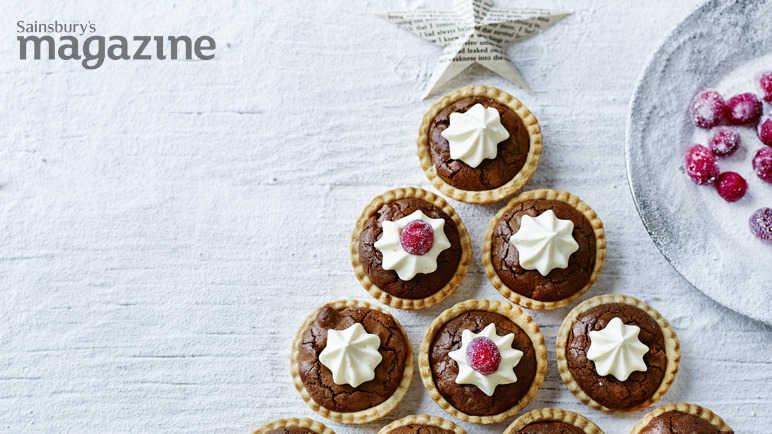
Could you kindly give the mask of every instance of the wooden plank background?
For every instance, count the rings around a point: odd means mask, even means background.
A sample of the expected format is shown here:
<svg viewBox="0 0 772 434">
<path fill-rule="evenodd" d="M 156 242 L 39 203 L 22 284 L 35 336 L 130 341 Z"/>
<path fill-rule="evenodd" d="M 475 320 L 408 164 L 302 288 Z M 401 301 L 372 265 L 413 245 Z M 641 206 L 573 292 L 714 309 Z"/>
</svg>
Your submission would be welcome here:
<svg viewBox="0 0 772 434">
<path fill-rule="evenodd" d="M 304 315 L 323 302 L 344 297 L 368 298 L 355 281 L 349 262 L 348 242 L 356 217 L 371 197 L 397 185 L 428 186 L 415 158 L 414 141 L 420 118 L 432 100 L 420 101 L 420 90 L 432 71 L 440 50 L 374 17 L 371 12 L 422 6 L 447 7 L 451 1 L 271 1 L 106 3 L 93 1 L 50 2 L 13 0 L 1 5 L 2 16 L 28 20 L 93 21 L 101 35 L 210 34 L 217 39 L 217 58 L 209 62 L 110 62 L 90 72 L 71 61 L 19 61 L 13 29 L 0 42 L 0 348 L 0 432 L 247 432 L 275 417 L 314 416 L 292 388 L 288 370 L 289 342 Z M 574 14 L 544 33 L 508 50 L 534 91 L 527 93 L 478 68 L 451 84 L 481 83 L 500 86 L 521 98 L 540 119 L 546 140 L 543 161 L 529 186 L 570 190 L 592 205 L 606 224 L 609 256 L 602 276 L 590 294 L 627 293 L 648 300 L 674 324 L 683 346 L 682 372 L 663 402 L 692 401 L 711 407 L 741 433 L 766 433 L 772 424 L 772 335 L 770 329 L 719 306 L 681 279 L 654 247 L 637 217 L 626 182 L 623 147 L 628 100 L 647 58 L 672 27 L 698 5 L 699 1 L 495 1 L 501 7 L 524 5 L 571 9 Z M 482 274 L 479 245 L 488 220 L 501 205 L 475 206 L 453 202 L 471 233 L 476 248 L 472 268 L 460 289 L 446 302 L 425 312 L 396 313 L 416 346 L 432 318 L 454 303 L 472 297 L 501 299 Z M 613 417 L 582 407 L 558 380 L 552 346 L 565 310 L 533 314 L 548 340 L 550 367 L 546 382 L 531 407 L 558 406 L 582 412 L 610 433 L 626 433 L 643 413 Z M 404 402 L 385 420 L 358 428 L 329 424 L 339 433 L 374 432 L 391 419 L 418 412 L 442 415 L 416 376 Z M 472 433 L 500 433 L 504 426 L 465 426 Z"/>
</svg>

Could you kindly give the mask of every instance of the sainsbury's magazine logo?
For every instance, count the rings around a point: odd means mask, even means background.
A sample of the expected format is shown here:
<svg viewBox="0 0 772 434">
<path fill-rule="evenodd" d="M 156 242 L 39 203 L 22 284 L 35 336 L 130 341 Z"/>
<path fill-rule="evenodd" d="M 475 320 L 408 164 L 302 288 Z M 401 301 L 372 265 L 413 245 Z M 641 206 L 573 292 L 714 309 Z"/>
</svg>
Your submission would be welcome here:
<svg viewBox="0 0 772 434">
<path fill-rule="evenodd" d="M 20 60 L 57 60 L 78 61 L 84 69 L 92 70 L 101 67 L 105 61 L 152 60 L 170 61 L 183 60 L 211 60 L 215 58 L 216 43 L 213 37 L 206 35 L 197 36 L 181 35 L 166 36 L 158 35 L 135 35 L 131 36 L 113 35 L 108 36 L 98 35 L 95 23 L 89 21 L 85 23 L 64 23 L 57 20 L 45 22 L 18 20 L 16 26 Z"/>
</svg>

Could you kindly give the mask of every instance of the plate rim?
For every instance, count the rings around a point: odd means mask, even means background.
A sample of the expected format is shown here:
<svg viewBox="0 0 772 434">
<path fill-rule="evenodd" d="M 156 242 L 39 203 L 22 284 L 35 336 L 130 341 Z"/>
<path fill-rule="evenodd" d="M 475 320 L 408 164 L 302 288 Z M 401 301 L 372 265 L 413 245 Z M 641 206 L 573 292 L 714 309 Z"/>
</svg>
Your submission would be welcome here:
<svg viewBox="0 0 772 434">
<path fill-rule="evenodd" d="M 645 79 L 654 67 L 654 61 L 660 54 L 667 43 L 689 22 L 693 21 L 701 14 L 718 4 L 720 0 L 707 0 L 690 12 L 669 31 L 665 35 L 657 44 L 656 48 L 646 58 L 645 66 L 636 78 L 634 90 L 630 98 L 627 109 L 625 139 L 624 152 L 627 186 L 633 201 L 634 206 L 647 234 L 659 252 L 670 266 L 691 287 L 721 306 L 745 317 L 772 327 L 772 318 L 766 319 L 748 312 L 744 312 L 726 304 L 700 288 L 679 270 L 665 248 L 664 243 L 652 230 L 653 223 L 648 220 L 641 208 L 632 177 L 630 152 L 631 153 L 633 121 L 633 108 L 639 104 Z"/>
</svg>

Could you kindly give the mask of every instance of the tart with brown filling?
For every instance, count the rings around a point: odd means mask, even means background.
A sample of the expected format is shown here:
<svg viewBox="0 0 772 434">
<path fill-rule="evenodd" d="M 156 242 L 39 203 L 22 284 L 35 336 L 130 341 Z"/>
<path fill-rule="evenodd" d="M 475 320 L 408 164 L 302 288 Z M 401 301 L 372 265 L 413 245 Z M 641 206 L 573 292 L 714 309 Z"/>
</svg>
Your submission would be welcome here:
<svg viewBox="0 0 772 434">
<path fill-rule="evenodd" d="M 678 434 L 682 433 L 699 434 L 730 434 L 735 433 L 719 416 L 710 410 L 695 404 L 683 403 L 676 403 L 667 405 L 654 410 L 644 416 L 634 427 L 630 434 Z"/>
<path fill-rule="evenodd" d="M 466 431 L 452 422 L 439 417 L 426 415 L 411 415 L 392 422 L 378 431 L 378 434 L 466 434 Z"/>
<path fill-rule="evenodd" d="M 603 434 L 602 430 L 590 420 L 580 414 L 559 408 L 540 408 L 528 412 L 519 417 L 505 429 L 504 434 Z"/>
<path fill-rule="evenodd" d="M 385 311 L 363 301 L 351 300 L 341 300 L 323 305 L 307 317 L 293 340 L 290 365 L 295 387 L 309 407 L 324 417 L 343 423 L 359 424 L 379 419 L 395 408 L 408 389 L 413 371 L 413 356 L 407 336 L 398 321 Z"/>
<path fill-rule="evenodd" d="M 492 218 L 485 235 L 483 243 L 482 259 L 487 277 L 499 292 L 513 302 L 531 309 L 555 309 L 569 304 L 587 291 L 598 278 L 606 256 L 606 243 L 603 225 L 596 213 L 578 197 L 566 192 L 545 189 L 523 192 L 513 199 Z"/>
<path fill-rule="evenodd" d="M 456 211 L 440 197 L 426 190 L 408 187 L 390 190 L 372 200 L 362 213 L 355 226 L 350 247 L 354 273 L 361 284 L 376 300 L 393 307 L 403 309 L 422 309 L 440 302 L 450 295 L 459 285 L 467 270 L 471 254 L 471 242 L 467 231 Z"/>
<path fill-rule="evenodd" d="M 285 419 L 277 419 L 257 429 L 253 434 L 335 434 L 333 430 L 314 420 L 306 418 L 289 418 Z"/>
<path fill-rule="evenodd" d="M 561 379 L 572 393 L 583 403 L 593 408 L 608 412 L 628 412 L 648 407 L 664 395 L 675 380 L 680 360 L 679 342 L 673 329 L 660 313 L 644 302 L 626 295 L 603 295 L 591 298 L 575 307 L 565 318 L 558 332 L 556 344 L 556 355 Z"/>
<path fill-rule="evenodd" d="M 547 367 L 547 355 L 543 336 L 532 318 L 519 308 L 507 303 L 488 300 L 469 300 L 455 305 L 443 312 L 432 322 L 423 339 L 419 355 L 419 368 L 422 380 L 431 397 L 448 413 L 467 422 L 487 424 L 498 423 L 514 415 L 530 402 L 542 384 Z"/>
<path fill-rule="evenodd" d="M 438 190 L 456 200 L 473 203 L 490 203 L 512 195 L 524 186 L 536 170 L 542 150 L 542 136 L 538 120 L 517 98 L 497 88 L 486 86 L 468 86 L 451 92 L 432 105 L 424 116 L 418 135 L 417 151 L 422 168 L 428 178 Z"/>
</svg>

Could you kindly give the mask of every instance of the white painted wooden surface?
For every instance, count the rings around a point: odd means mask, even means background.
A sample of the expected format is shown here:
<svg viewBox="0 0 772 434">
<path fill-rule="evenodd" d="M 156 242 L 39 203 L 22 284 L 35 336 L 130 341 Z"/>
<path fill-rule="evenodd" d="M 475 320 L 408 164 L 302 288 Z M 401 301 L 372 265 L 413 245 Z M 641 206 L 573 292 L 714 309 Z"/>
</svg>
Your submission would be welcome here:
<svg viewBox="0 0 772 434">
<path fill-rule="evenodd" d="M 375 18 L 368 12 L 424 5 L 418 1 L 111 2 L 73 1 L 61 4 L 12 0 L 0 6 L 6 31 L 0 42 L 0 333 L 0 431 L 13 432 L 246 432 L 275 417 L 314 416 L 293 390 L 288 372 L 289 342 L 303 316 L 321 302 L 344 297 L 366 297 L 351 273 L 347 246 L 356 215 L 372 196 L 394 185 L 427 185 L 413 152 L 416 129 L 428 103 L 417 98 L 440 50 Z M 697 5 L 698 1 L 497 1 L 498 6 L 538 5 L 575 10 L 573 17 L 508 51 L 535 91 L 526 94 L 480 69 L 453 84 L 483 83 L 501 86 L 523 99 L 542 121 L 546 144 L 542 163 L 530 186 L 571 190 L 593 206 L 606 223 L 610 254 L 602 276 L 592 293 L 624 292 L 646 299 L 676 326 L 684 349 L 681 374 L 664 402 L 685 400 L 702 403 L 722 415 L 740 433 L 768 433 L 772 422 L 771 330 L 722 308 L 684 282 L 657 252 L 636 215 L 625 180 L 623 144 L 627 104 L 640 70 L 665 33 Z M 91 73 L 66 62 L 19 62 L 12 21 L 53 19 L 94 22 L 102 34 L 213 34 L 219 43 L 215 62 L 143 62 L 109 63 Z M 500 205 L 486 207 L 455 204 L 476 242 L 474 266 L 461 288 L 450 300 L 427 312 L 396 313 L 416 345 L 432 317 L 454 303 L 474 296 L 501 299 L 482 275 L 478 247 L 487 222 Z M 609 433 L 626 433 L 641 414 L 611 417 L 583 407 L 560 383 L 550 350 L 550 372 L 532 407 L 556 405 L 585 413 Z M 340 433 L 373 432 L 392 419 L 420 411 L 441 415 L 416 376 L 405 400 L 387 420 L 359 428 L 330 424 Z M 552 349 L 557 328 L 566 310 L 534 314 Z M 464 426 L 472 433 L 502 432 L 503 427 Z M 427 0 L 427 6 L 442 7 L 448 0 Z"/>
</svg>

